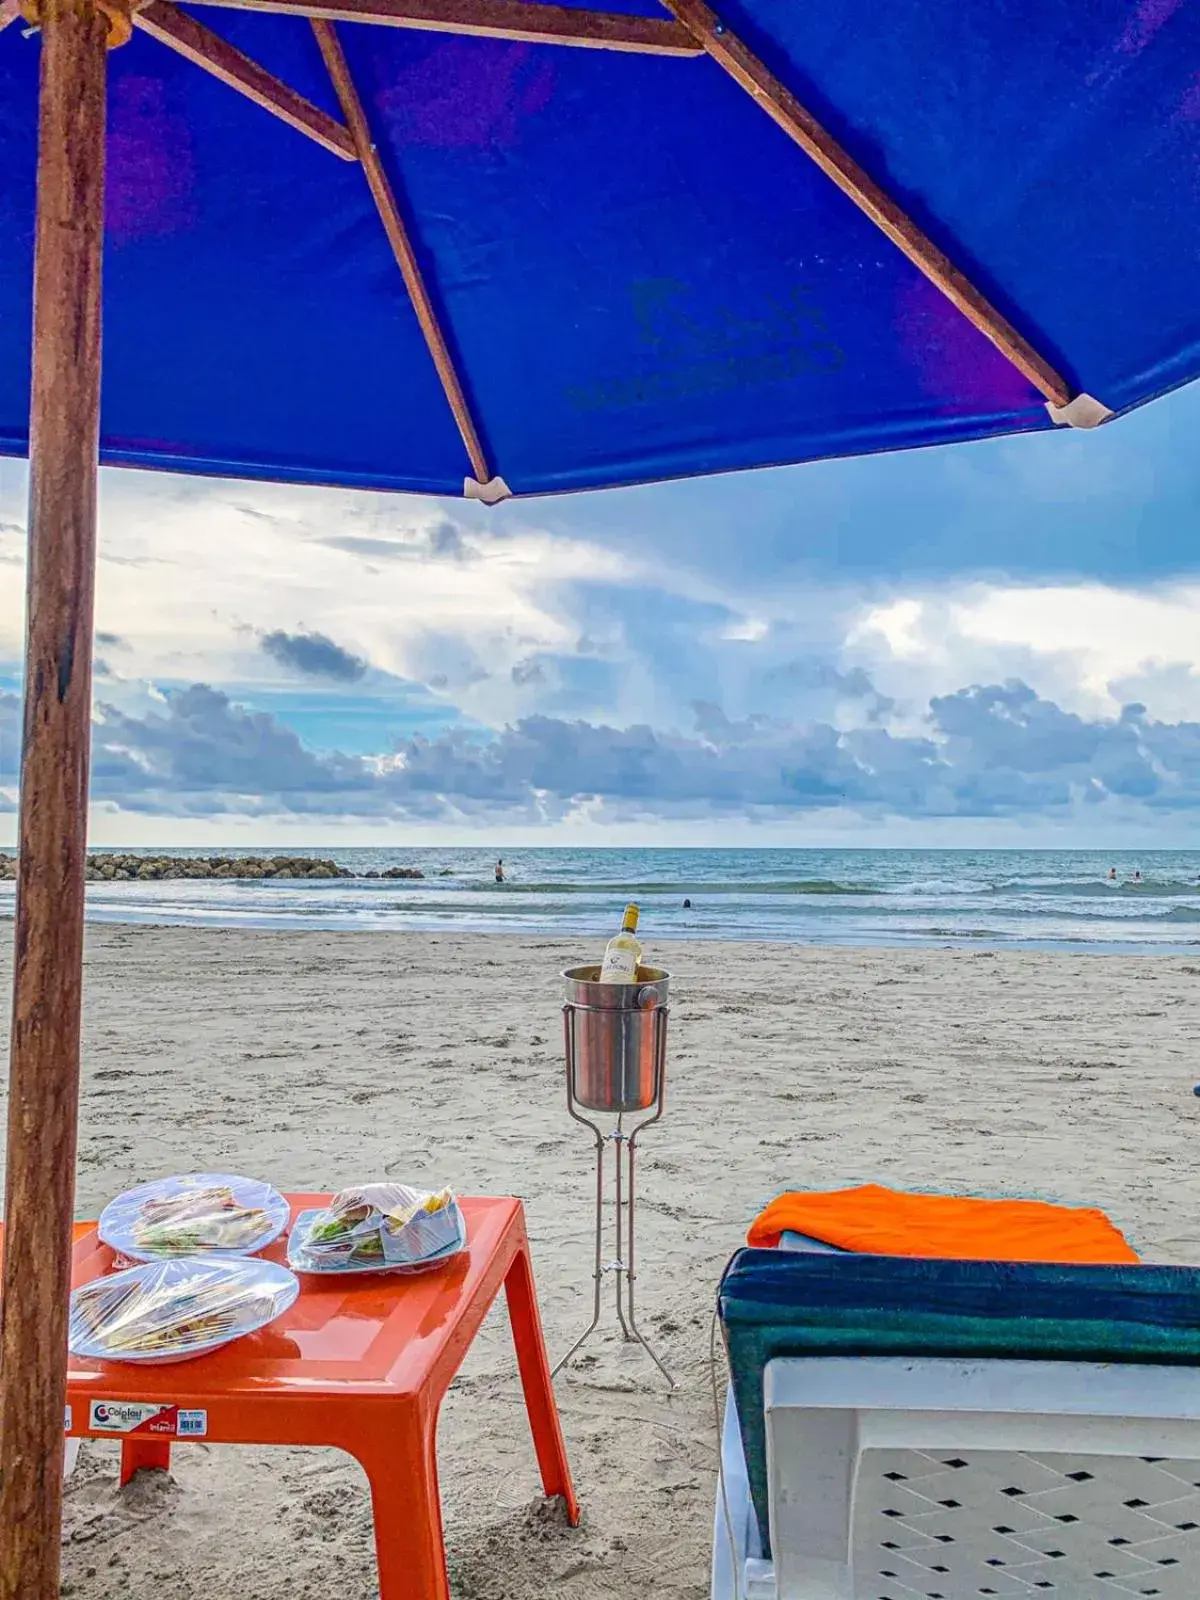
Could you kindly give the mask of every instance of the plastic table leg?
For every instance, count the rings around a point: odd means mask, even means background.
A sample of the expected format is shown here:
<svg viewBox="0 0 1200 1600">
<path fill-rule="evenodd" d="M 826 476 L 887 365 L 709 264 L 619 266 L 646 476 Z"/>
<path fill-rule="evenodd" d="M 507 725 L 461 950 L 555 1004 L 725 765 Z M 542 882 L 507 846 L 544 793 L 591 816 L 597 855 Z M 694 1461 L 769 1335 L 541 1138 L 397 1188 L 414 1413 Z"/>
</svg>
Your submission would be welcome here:
<svg viewBox="0 0 1200 1600">
<path fill-rule="evenodd" d="M 522 1240 L 506 1277 L 505 1286 L 515 1347 L 529 1421 L 545 1494 L 563 1498 L 569 1523 L 573 1527 L 579 1524 L 579 1508 L 573 1487 L 561 1424 L 553 1391 L 550 1370 L 536 1298 L 531 1262 L 527 1242 Z"/>
<path fill-rule="evenodd" d="M 126 1486 L 139 1470 L 160 1470 L 166 1472 L 170 1470 L 171 1456 L 171 1446 L 169 1440 L 146 1437 L 126 1439 L 122 1444 L 120 1477 L 119 1481 L 122 1488 Z"/>
<path fill-rule="evenodd" d="M 375 1405 L 371 1420 L 372 1444 L 352 1447 L 366 1474 L 371 1488 L 380 1600 L 451 1600 L 445 1553 L 435 1447 L 436 1413 L 423 1419 L 412 1411 L 391 1412 L 388 1426 L 381 1428 Z"/>
</svg>

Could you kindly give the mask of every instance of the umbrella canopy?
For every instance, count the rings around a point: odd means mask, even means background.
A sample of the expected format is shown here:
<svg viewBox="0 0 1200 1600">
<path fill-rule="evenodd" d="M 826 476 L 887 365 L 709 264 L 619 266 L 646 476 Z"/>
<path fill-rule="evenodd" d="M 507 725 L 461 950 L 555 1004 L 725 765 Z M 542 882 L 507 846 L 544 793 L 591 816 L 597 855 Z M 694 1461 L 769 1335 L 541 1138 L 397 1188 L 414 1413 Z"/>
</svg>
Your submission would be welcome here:
<svg viewBox="0 0 1200 1600">
<path fill-rule="evenodd" d="M 1045 401 L 1094 396 L 1081 421 L 1134 407 L 1200 373 L 1200 9 L 1177 0 L 844 0 L 836 6 L 729 0 L 716 15 L 693 0 L 603 0 L 611 14 L 512 0 L 242 0 L 181 11 L 159 0 L 136 13 L 133 40 L 111 57 L 102 460 L 123 465 L 453 494 L 496 475 L 514 495 L 570 490 L 1052 428 Z M 0 451 L 26 451 L 38 45 L 17 22 L 0 40 Z M 337 28 L 348 81 L 338 88 L 307 16 L 394 24 Z M 390 196 L 419 288 L 415 310 L 379 215 L 379 195 Z M 375 198 L 358 163 L 347 88 L 379 158 Z M 796 148 L 796 138 L 844 172 L 855 201 Z M 905 236 L 935 283 L 887 234 Z"/>
</svg>

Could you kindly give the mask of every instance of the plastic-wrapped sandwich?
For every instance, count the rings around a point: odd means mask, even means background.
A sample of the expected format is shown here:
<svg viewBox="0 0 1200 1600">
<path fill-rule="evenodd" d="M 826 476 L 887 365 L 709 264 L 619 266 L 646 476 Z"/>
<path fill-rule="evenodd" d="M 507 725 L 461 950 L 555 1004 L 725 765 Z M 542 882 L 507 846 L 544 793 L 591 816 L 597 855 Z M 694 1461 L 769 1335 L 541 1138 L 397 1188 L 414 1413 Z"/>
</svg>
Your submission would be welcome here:
<svg viewBox="0 0 1200 1600">
<path fill-rule="evenodd" d="M 296 1220 L 289 1243 L 289 1264 L 299 1272 L 413 1271 L 430 1266 L 460 1252 L 466 1244 L 465 1222 L 455 1196 L 448 1188 L 428 1194 L 398 1183 L 372 1183 L 345 1189 L 333 1197 L 326 1209 L 303 1212 Z"/>
<path fill-rule="evenodd" d="M 100 1239 L 128 1259 L 144 1261 L 158 1258 L 212 1253 L 227 1256 L 251 1255 L 265 1248 L 284 1231 L 290 1214 L 286 1200 L 271 1185 L 234 1174 L 193 1173 L 159 1179 L 122 1193 L 105 1208 L 98 1225 Z"/>
<path fill-rule="evenodd" d="M 210 1256 L 159 1261 L 96 1279 L 73 1291 L 70 1304 L 69 1345 L 72 1354 L 92 1359 L 152 1363 L 174 1362 L 198 1356 L 266 1326 L 294 1302 L 300 1289 L 296 1277 L 282 1265 L 255 1259 L 222 1259 Z"/>
</svg>

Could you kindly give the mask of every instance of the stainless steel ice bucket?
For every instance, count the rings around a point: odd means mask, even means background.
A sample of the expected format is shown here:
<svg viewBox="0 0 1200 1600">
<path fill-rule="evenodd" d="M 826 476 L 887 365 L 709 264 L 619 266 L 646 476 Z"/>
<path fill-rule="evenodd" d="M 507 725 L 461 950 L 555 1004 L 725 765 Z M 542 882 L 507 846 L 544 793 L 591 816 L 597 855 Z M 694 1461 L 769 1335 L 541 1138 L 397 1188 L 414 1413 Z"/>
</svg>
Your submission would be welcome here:
<svg viewBox="0 0 1200 1600">
<path fill-rule="evenodd" d="M 566 1048 L 573 1096 L 586 1109 L 607 1112 L 622 1112 L 648 1109 L 658 1098 L 660 1075 L 665 1065 L 665 1040 L 668 1009 L 669 973 L 658 968 L 639 967 L 637 983 L 601 984 L 598 966 L 581 966 L 564 971 Z"/>
</svg>

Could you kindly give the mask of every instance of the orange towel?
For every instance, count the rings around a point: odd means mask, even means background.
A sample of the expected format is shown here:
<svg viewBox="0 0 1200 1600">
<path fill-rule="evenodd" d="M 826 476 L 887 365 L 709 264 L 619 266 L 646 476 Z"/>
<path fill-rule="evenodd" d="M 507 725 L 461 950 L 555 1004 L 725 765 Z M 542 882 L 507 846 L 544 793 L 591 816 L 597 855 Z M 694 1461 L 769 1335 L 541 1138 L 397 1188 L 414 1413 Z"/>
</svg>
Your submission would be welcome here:
<svg viewBox="0 0 1200 1600">
<path fill-rule="evenodd" d="M 897 1192 L 876 1184 L 838 1191 L 783 1194 L 768 1205 L 751 1226 L 747 1241 L 752 1246 L 775 1247 L 784 1231 L 794 1231 L 852 1252 L 932 1258 L 1104 1264 L 1135 1263 L 1139 1258 L 1113 1223 L 1099 1210 L 1064 1206 L 1031 1200 L 995 1200 Z"/>
</svg>

